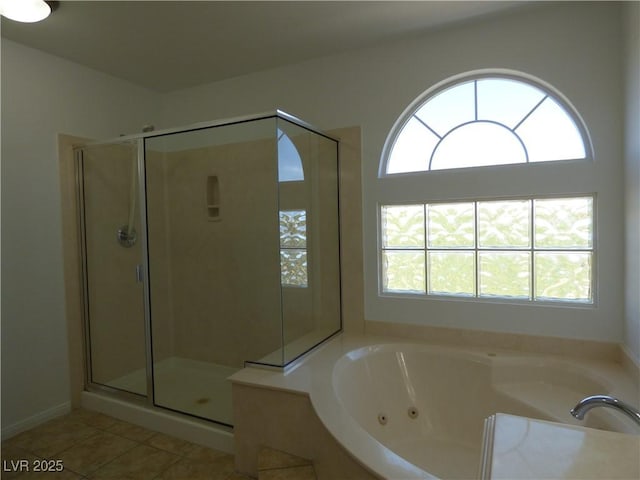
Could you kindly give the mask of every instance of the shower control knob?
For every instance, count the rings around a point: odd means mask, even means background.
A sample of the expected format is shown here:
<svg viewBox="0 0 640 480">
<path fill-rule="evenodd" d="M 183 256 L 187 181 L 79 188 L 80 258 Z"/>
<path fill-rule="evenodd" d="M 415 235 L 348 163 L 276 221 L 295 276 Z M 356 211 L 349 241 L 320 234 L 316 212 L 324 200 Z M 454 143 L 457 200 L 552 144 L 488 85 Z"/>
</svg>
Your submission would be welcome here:
<svg viewBox="0 0 640 480">
<path fill-rule="evenodd" d="M 117 240 L 120 245 L 126 248 L 129 248 L 135 245 L 137 238 L 137 234 L 135 228 L 129 229 L 128 225 L 124 225 L 118 229 L 117 234 Z"/>
</svg>

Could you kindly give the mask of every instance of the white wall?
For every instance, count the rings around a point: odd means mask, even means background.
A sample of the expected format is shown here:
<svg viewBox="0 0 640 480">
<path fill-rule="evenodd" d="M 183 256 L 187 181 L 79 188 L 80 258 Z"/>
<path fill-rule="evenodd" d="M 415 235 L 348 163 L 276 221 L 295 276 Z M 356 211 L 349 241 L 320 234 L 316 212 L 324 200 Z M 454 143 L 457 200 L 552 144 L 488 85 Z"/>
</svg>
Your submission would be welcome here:
<svg viewBox="0 0 640 480">
<path fill-rule="evenodd" d="M 622 105 L 621 6 L 613 2 L 542 2 L 536 5 L 396 43 L 352 52 L 262 72 L 170 94 L 165 99 L 165 122 L 173 124 L 201 121 L 213 117 L 233 116 L 279 107 L 322 128 L 362 125 L 365 243 L 366 319 L 371 320 L 414 322 L 530 334 L 603 340 L 619 342 L 623 340 L 623 198 Z M 461 72 L 487 68 L 505 68 L 529 73 L 552 85 L 569 98 L 589 127 L 597 160 L 588 172 L 590 184 L 598 192 L 599 236 L 598 270 L 600 278 L 598 306 L 585 309 L 555 309 L 455 302 L 426 302 L 418 308 L 405 308 L 408 302 L 377 302 L 376 201 L 377 172 L 381 152 L 387 133 L 406 106 L 430 86 Z"/>
<path fill-rule="evenodd" d="M 57 145 L 57 134 L 64 133 L 90 138 L 106 138 L 139 130 L 156 118 L 159 99 L 156 95 L 122 81 L 27 47 L 2 39 L 1 73 L 2 159 L 1 171 L 2 203 L 2 342 L 1 346 L 2 402 L 2 436 L 25 427 L 68 406 L 69 390 L 67 339 L 64 298 L 61 219 Z"/>
<path fill-rule="evenodd" d="M 625 5 L 624 16 L 626 23 L 626 57 L 625 81 L 626 89 L 625 161 L 626 251 L 626 274 L 625 345 L 628 351 L 640 366 L 640 2 L 629 2 Z"/>
</svg>

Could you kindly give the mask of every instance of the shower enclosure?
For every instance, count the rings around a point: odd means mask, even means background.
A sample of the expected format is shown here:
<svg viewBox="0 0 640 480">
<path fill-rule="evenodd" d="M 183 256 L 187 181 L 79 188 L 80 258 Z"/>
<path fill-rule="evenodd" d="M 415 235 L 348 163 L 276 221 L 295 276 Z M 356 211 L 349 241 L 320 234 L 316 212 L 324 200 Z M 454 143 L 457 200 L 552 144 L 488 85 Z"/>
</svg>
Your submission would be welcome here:
<svg viewBox="0 0 640 480">
<path fill-rule="evenodd" d="M 268 114 L 198 125 L 189 128 L 143 133 L 76 148 L 83 270 L 87 389 L 102 391 L 231 426 L 233 422 L 229 376 L 248 363 L 281 368 L 341 330 L 337 141 L 281 111 Z"/>
</svg>

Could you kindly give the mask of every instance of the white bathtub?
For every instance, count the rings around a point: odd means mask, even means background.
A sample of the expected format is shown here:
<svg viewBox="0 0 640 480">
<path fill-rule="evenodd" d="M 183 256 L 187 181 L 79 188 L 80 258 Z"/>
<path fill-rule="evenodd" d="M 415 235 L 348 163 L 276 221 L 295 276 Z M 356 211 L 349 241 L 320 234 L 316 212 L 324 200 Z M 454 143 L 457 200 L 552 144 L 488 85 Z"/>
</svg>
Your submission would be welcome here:
<svg viewBox="0 0 640 480">
<path fill-rule="evenodd" d="M 499 412 L 567 423 L 586 425 L 570 416 L 569 409 L 585 396 L 615 391 L 613 379 L 578 363 L 551 357 L 498 353 L 437 347 L 407 343 L 384 343 L 355 348 L 335 358 L 332 368 L 326 368 L 330 354 L 325 354 L 311 363 L 312 383 L 310 390 L 311 401 L 320 419 L 340 444 L 363 465 L 379 477 L 390 479 L 431 478 L 477 478 L 480 461 L 483 425 L 486 417 Z M 618 429 L 609 414 L 594 411 L 588 418 L 588 426 Z"/>
<path fill-rule="evenodd" d="M 610 394 L 633 403 L 638 403 L 638 382 L 620 365 L 612 361 L 579 359 L 471 348 L 441 347 L 401 340 L 391 337 L 344 334 L 335 338 L 284 373 L 247 368 L 232 377 L 234 383 L 309 396 L 314 411 L 334 441 L 375 478 L 399 480 L 429 478 L 476 478 L 479 470 L 484 419 L 498 412 L 623 432 L 638 433 L 627 418 L 610 409 L 596 409 L 589 412 L 586 423 L 572 418 L 569 411 L 581 398 L 595 394 Z M 339 463 L 327 445 L 308 438 L 307 425 L 299 415 L 281 421 L 266 414 L 258 420 L 269 425 L 259 442 L 314 460 L 319 478 L 361 478 L 341 474 Z M 247 429 L 248 437 L 241 441 L 248 443 L 255 442 L 254 429 Z M 329 463 L 330 473 L 320 476 Z M 282 436 L 279 429 L 290 432 Z"/>
</svg>

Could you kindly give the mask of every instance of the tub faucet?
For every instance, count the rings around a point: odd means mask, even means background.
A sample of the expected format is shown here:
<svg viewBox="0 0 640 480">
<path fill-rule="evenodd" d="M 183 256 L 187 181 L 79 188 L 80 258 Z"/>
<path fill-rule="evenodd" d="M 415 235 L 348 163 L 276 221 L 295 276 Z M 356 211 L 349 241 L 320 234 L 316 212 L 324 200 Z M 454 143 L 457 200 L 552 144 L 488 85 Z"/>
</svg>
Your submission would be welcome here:
<svg viewBox="0 0 640 480">
<path fill-rule="evenodd" d="M 570 412 L 574 417 L 580 420 L 583 420 L 586 413 L 593 408 L 601 406 L 604 407 L 609 407 L 621 411 L 631 417 L 640 426 L 640 411 L 639 411 L 630 405 L 614 397 L 606 395 L 593 395 L 585 398 L 578 403 Z"/>
</svg>

